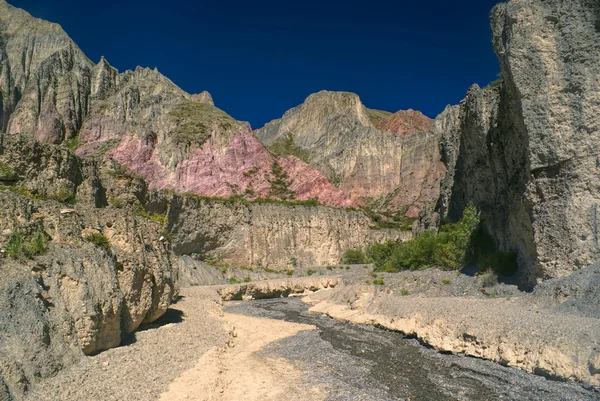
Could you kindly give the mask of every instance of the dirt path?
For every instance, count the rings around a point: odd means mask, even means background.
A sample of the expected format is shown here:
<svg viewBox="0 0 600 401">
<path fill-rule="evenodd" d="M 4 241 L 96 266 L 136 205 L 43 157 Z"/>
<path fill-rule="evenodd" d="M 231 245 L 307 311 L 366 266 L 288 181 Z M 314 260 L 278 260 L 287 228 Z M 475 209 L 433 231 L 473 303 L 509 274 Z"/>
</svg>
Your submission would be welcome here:
<svg viewBox="0 0 600 401">
<path fill-rule="evenodd" d="M 160 401 L 171 401 L 188 400 L 199 401 L 276 400 L 285 399 L 320 400 L 324 399 L 323 392 L 315 387 L 306 389 L 301 380 L 301 372 L 297 371 L 288 361 L 278 358 L 261 357 L 255 353 L 270 343 L 292 336 L 304 330 L 314 330 L 315 326 L 291 323 L 269 319 L 230 314 L 225 314 L 226 321 L 235 327 L 234 336 L 226 347 L 216 347 L 204 355 L 197 363 L 195 367 L 185 372 L 170 385 L 168 391 L 162 394 Z"/>
<path fill-rule="evenodd" d="M 254 353 L 268 344 L 294 335 L 303 330 L 314 330 L 314 326 L 223 313 L 218 303 L 219 299 L 214 290 L 195 287 L 182 290 L 182 299 L 172 306 L 160 325 L 137 332 L 128 344 L 85 359 L 81 363 L 34 387 L 25 401 L 85 401 L 216 400 L 222 401 L 245 400 L 278 400 L 286 396 L 291 399 L 320 400 L 324 398 L 318 388 L 305 388 L 301 381 L 301 373 L 284 359 L 273 357 L 260 357 Z"/>
</svg>

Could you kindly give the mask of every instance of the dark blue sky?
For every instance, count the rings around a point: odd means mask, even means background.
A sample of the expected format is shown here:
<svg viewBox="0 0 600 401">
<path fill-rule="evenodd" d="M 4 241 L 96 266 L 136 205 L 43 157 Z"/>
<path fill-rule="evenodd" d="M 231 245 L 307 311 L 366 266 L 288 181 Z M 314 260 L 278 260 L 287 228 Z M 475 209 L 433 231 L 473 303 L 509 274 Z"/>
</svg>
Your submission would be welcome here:
<svg viewBox="0 0 600 401">
<path fill-rule="evenodd" d="M 281 115 L 288 109 L 301 103 L 308 94 L 324 89 L 357 92 L 367 107 L 393 111 L 415 108 L 434 118 L 448 104 L 458 104 L 472 83 L 484 85 L 495 79 L 499 69 L 491 44 L 488 14 L 497 0 L 469 0 L 459 1 L 437 0 L 404 1 L 398 0 L 343 1 L 311 0 L 298 1 L 204 0 L 105 0 L 101 1 L 75 0 L 8 0 L 11 4 L 25 9 L 35 16 L 59 23 L 95 63 L 103 54 L 110 63 L 121 71 L 141 66 L 155 67 L 186 91 L 196 93 L 206 89 L 212 94 L 216 104 L 237 119 L 250 121 L 254 129 Z"/>
</svg>

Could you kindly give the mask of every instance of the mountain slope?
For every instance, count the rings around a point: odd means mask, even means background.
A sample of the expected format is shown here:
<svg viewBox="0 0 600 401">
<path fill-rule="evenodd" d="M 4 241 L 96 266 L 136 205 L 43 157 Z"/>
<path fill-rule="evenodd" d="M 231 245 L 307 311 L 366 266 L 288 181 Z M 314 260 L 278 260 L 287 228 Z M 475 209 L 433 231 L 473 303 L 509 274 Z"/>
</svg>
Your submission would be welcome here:
<svg viewBox="0 0 600 401">
<path fill-rule="evenodd" d="M 282 118 L 271 122 L 254 133 L 267 146 L 272 147 L 292 137 L 296 146 L 306 152 L 309 163 L 318 169 L 348 195 L 355 204 L 371 204 L 378 208 L 407 213 L 411 217 L 416 217 L 424 204 L 430 202 L 437 197 L 436 188 L 444 169 L 439 160 L 436 139 L 427 132 L 432 122 L 418 112 L 401 112 L 394 114 L 366 109 L 357 95 L 351 93 L 323 91 L 309 96 L 303 104 L 286 112 Z M 430 190 L 421 191 L 422 185 L 428 186 L 433 183 L 433 195 Z"/>
<path fill-rule="evenodd" d="M 58 25 L 36 19 L 0 0 L 0 97 L 2 130 L 8 133 L 30 135 L 43 142 L 64 143 L 77 150 L 77 154 L 114 160 L 124 167 L 147 179 L 151 188 L 169 189 L 209 196 L 245 196 L 251 199 L 258 197 L 305 200 L 315 198 L 326 205 L 345 206 L 350 204 L 348 197 L 315 169 L 293 157 L 280 158 L 269 153 L 253 136 L 249 125 L 235 120 L 214 106 L 210 94 L 189 95 L 155 70 L 139 68 L 120 73 L 103 59 L 97 64 L 92 63 Z"/>
</svg>

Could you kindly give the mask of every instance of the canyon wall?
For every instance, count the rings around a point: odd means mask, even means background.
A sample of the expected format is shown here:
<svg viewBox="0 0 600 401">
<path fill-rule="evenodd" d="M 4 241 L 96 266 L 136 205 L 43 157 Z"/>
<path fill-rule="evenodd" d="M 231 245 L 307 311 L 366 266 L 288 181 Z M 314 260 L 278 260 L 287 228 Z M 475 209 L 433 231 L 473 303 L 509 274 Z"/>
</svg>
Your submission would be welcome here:
<svg viewBox="0 0 600 401">
<path fill-rule="evenodd" d="M 107 198 L 119 195 L 126 199 L 124 188 L 111 176 L 99 170 L 96 162 L 81 159 L 54 145 L 43 144 L 28 136 L 0 134 L 0 170 L 4 175 L 0 183 L 0 196 L 0 269 L 3 277 L 0 290 L 0 399 L 9 399 L 8 393 L 17 399 L 38 380 L 49 377 L 80 359 L 84 355 L 91 355 L 120 345 L 123 339 L 143 324 L 150 323 L 162 316 L 177 294 L 171 250 L 168 242 L 161 240 L 161 225 L 140 215 L 132 204 L 124 204 L 117 208 L 108 206 Z"/>
<path fill-rule="evenodd" d="M 372 228 L 374 222 L 360 211 L 319 206 L 250 203 L 238 200 L 215 200 L 171 194 L 155 193 L 148 196 L 147 208 L 151 210 L 164 211 L 169 219 L 169 229 L 173 237 L 173 251 L 179 255 L 195 255 L 202 259 L 217 259 L 221 262 L 237 266 L 261 266 L 276 269 L 292 268 L 295 263 L 299 266 L 322 266 L 338 264 L 344 251 L 353 248 L 363 249 L 370 243 L 388 240 L 406 240 L 412 238 L 412 232 Z"/>
<path fill-rule="evenodd" d="M 584 0 L 552 1 L 514 0 L 495 7 L 491 14 L 494 49 L 500 61 L 502 81 L 485 88 L 472 87 L 459 108 L 459 114 L 445 131 L 441 144 L 443 159 L 450 172 L 443 181 L 441 198 L 437 209 L 442 218 L 457 219 L 468 202 L 474 202 L 481 211 L 483 222 L 501 250 L 515 251 L 519 257 L 522 281 L 534 284 L 539 280 L 566 275 L 593 262 L 598 256 L 598 225 L 600 130 L 600 63 L 598 45 L 600 38 L 600 3 Z"/>
</svg>

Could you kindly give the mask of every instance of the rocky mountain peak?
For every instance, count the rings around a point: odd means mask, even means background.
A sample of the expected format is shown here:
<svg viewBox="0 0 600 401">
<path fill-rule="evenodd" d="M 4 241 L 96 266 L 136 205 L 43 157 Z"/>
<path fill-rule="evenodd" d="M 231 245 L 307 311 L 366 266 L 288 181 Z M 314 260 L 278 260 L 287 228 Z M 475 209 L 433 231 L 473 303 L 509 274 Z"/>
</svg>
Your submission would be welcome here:
<svg viewBox="0 0 600 401">
<path fill-rule="evenodd" d="M 211 95 L 208 91 L 204 91 L 199 94 L 195 94 L 190 96 L 190 100 L 195 103 L 201 103 L 208 104 L 213 106 L 215 105 L 213 99 Z"/>
<path fill-rule="evenodd" d="M 393 114 L 388 112 L 375 110 L 368 110 L 372 122 L 377 129 L 396 133 L 397 135 L 401 137 L 412 134 L 416 132 L 424 132 L 429 130 L 432 126 L 433 120 L 418 111 L 411 109 L 406 110 L 401 110 Z"/>
<path fill-rule="evenodd" d="M 439 191 L 437 185 L 444 169 L 441 164 L 435 135 L 428 134 L 432 121 L 421 113 L 413 110 L 394 113 L 368 109 L 362 104 L 358 95 L 346 92 L 322 91 L 309 96 L 304 103 L 286 112 L 281 119 L 274 120 L 255 132 L 261 142 L 275 151 L 280 151 L 284 148 L 303 156 L 305 160 L 318 169 L 349 196 L 355 204 L 405 213 L 412 218 L 417 216 L 425 205 L 434 199 Z M 411 140 L 404 140 L 405 136 Z"/>
<path fill-rule="evenodd" d="M 361 102 L 359 96 L 353 93 L 327 91 L 323 90 L 307 97 L 304 103 L 286 112 L 282 118 L 269 123 L 262 128 L 256 131 L 258 137 L 265 144 L 270 145 L 289 133 L 293 133 L 297 143 L 301 146 L 309 148 L 316 145 L 322 138 L 331 135 L 337 135 L 341 132 L 348 132 L 358 126 L 365 127 L 373 127 L 366 108 Z"/>
</svg>

